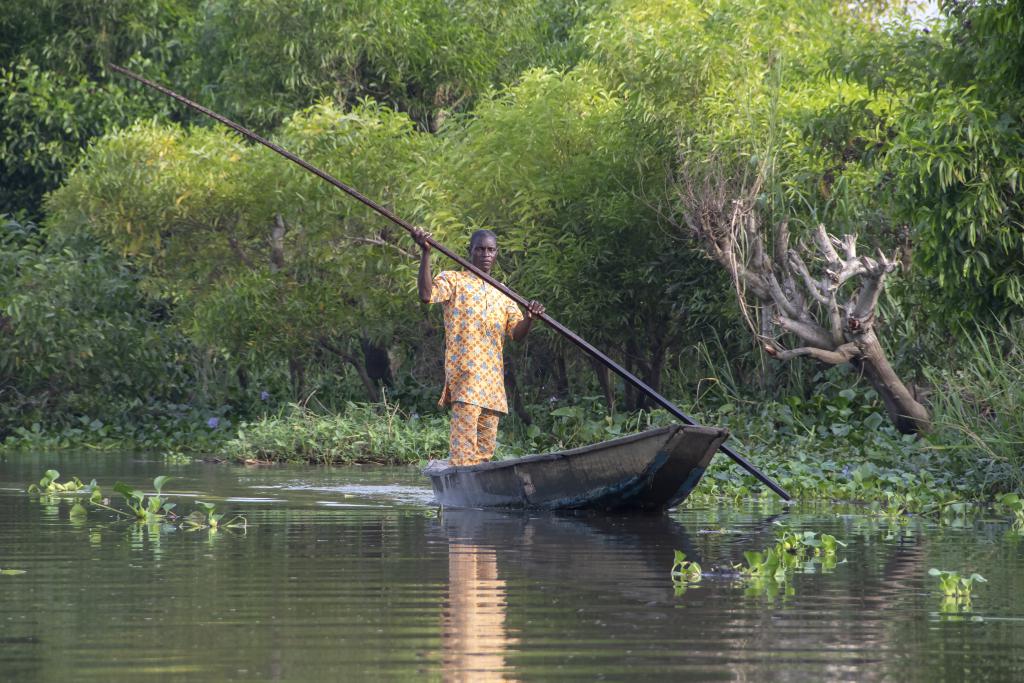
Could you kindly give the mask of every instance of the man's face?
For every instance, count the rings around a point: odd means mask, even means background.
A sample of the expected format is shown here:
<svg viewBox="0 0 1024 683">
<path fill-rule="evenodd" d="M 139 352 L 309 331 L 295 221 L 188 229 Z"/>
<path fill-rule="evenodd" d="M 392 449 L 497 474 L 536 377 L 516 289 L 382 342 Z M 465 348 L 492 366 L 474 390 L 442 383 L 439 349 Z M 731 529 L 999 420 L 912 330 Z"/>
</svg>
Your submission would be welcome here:
<svg viewBox="0 0 1024 683">
<path fill-rule="evenodd" d="M 492 267 L 496 258 L 498 250 L 495 238 L 488 235 L 479 236 L 471 245 L 470 252 L 470 257 L 471 263 L 485 273 L 490 273 Z"/>
</svg>

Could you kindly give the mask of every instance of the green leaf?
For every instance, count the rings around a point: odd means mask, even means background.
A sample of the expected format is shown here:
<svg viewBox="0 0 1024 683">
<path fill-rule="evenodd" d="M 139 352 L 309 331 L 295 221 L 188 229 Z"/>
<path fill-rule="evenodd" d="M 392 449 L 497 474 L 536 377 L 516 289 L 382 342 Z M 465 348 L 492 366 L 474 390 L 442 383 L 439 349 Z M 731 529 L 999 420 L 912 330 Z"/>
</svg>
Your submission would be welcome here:
<svg viewBox="0 0 1024 683">
<path fill-rule="evenodd" d="M 165 485 L 167 481 L 171 479 L 171 477 L 166 475 L 162 475 L 156 477 L 153 482 L 154 487 L 157 493 L 160 494 L 164 485 Z"/>
<path fill-rule="evenodd" d="M 743 555 L 747 563 L 749 568 L 754 569 L 761 567 L 764 563 L 764 556 L 761 552 L 755 551 L 744 551 Z"/>
<path fill-rule="evenodd" d="M 864 427 L 869 430 L 877 430 L 884 422 L 882 415 L 877 412 L 872 412 L 863 420 Z"/>
<path fill-rule="evenodd" d="M 195 510 L 185 517 L 184 522 L 187 525 L 197 527 L 201 527 L 206 525 L 206 517 L 199 510 Z"/>
<path fill-rule="evenodd" d="M 113 486 L 113 490 L 130 502 L 140 502 L 144 500 L 145 496 L 144 492 L 132 488 L 126 484 L 119 481 Z"/>
</svg>

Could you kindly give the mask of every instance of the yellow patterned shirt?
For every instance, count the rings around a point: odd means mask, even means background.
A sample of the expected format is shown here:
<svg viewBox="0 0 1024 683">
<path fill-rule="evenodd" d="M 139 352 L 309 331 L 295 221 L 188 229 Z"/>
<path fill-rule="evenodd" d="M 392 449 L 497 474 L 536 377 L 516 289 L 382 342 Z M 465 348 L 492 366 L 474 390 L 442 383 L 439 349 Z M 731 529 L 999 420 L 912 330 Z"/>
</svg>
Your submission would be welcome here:
<svg viewBox="0 0 1024 683">
<path fill-rule="evenodd" d="M 510 334 L 523 317 L 516 303 L 469 271 L 445 271 L 434 277 L 430 303 L 443 303 L 446 353 L 445 358 L 445 386 L 438 404 L 444 406 L 457 400 L 506 414 L 507 408 L 503 372 L 503 337 Z"/>
</svg>

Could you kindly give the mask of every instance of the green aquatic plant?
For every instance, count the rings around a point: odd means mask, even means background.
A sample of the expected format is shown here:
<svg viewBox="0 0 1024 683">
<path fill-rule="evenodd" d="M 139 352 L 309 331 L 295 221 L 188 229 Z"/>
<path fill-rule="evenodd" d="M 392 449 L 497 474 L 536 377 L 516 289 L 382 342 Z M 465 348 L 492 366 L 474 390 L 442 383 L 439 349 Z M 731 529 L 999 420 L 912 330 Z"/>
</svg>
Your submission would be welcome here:
<svg viewBox="0 0 1024 683">
<path fill-rule="evenodd" d="M 40 495 L 40 500 L 47 502 L 56 502 L 56 500 L 67 496 L 75 498 L 70 511 L 70 518 L 75 519 L 82 519 L 87 513 L 86 509 L 79 498 L 83 494 L 88 495 L 98 488 L 95 480 L 86 486 L 78 477 L 72 477 L 69 481 L 63 482 L 58 481 L 60 476 L 59 472 L 54 469 L 48 469 L 37 484 L 31 484 L 27 489 L 27 493 Z"/>
<path fill-rule="evenodd" d="M 29 493 L 37 493 L 47 495 L 62 493 L 67 493 L 79 491 L 87 486 L 78 477 L 74 477 L 70 480 L 62 483 L 58 481 L 60 474 L 57 470 L 50 469 L 45 472 L 43 476 L 37 484 L 31 484 L 26 491 Z"/>
<path fill-rule="evenodd" d="M 839 547 L 846 547 L 845 543 L 837 539 L 833 535 L 808 531 L 796 532 L 782 526 L 776 539 L 776 546 L 778 550 L 800 559 L 810 556 L 834 556 Z"/>
<path fill-rule="evenodd" d="M 747 562 L 747 566 L 738 565 L 734 567 L 747 577 L 760 579 L 769 578 L 773 579 L 777 582 L 785 582 L 787 575 L 787 564 L 795 564 L 793 556 L 783 552 L 776 546 L 763 551 L 744 551 L 744 558 Z"/>
<path fill-rule="evenodd" d="M 39 484 L 28 486 L 28 492 L 41 494 L 41 500 L 53 502 L 69 497 L 75 497 L 69 515 L 71 520 L 79 523 L 87 516 L 89 507 L 105 510 L 122 517 L 149 524 L 170 522 L 193 530 L 203 528 L 246 528 L 245 516 L 237 515 L 225 522 L 223 513 L 217 512 L 216 504 L 196 501 L 198 509 L 184 517 L 179 517 L 172 511 L 177 507 L 164 496 L 163 489 L 171 477 L 162 474 L 153 479 L 154 494 L 150 494 L 118 481 L 112 489 L 125 500 L 128 511 L 113 507 L 94 478 L 88 485 L 81 484 L 77 477 L 63 484 L 58 483 L 59 473 L 55 470 L 47 470 Z"/>
<path fill-rule="evenodd" d="M 781 525 L 775 544 L 764 551 L 744 551 L 745 566 L 741 564 L 734 565 L 735 569 L 749 579 L 771 579 L 780 583 L 785 582 L 789 574 L 802 567 L 805 572 L 812 572 L 817 564 L 823 570 L 835 568 L 837 548 L 846 547 L 846 543 L 839 541 L 834 535 L 809 531 L 797 532 Z"/>
<path fill-rule="evenodd" d="M 938 578 L 943 595 L 940 610 L 944 615 L 950 615 L 971 611 L 971 595 L 975 583 L 988 582 L 981 574 L 974 573 L 969 576 L 962 576 L 959 572 L 940 570 L 932 567 L 929 571 L 929 575 Z"/>
<path fill-rule="evenodd" d="M 221 528 L 246 527 L 246 520 L 242 515 L 237 515 L 226 522 L 222 521 L 225 515 L 221 513 L 216 513 L 216 504 L 196 501 L 196 505 L 201 509 L 192 512 L 183 519 L 183 526 L 190 530 L 196 530 L 206 528 L 213 530 Z"/>
<path fill-rule="evenodd" d="M 988 581 L 979 573 L 973 573 L 969 576 L 963 576 L 955 571 L 948 571 L 931 568 L 928 572 L 930 576 L 937 577 L 944 595 L 949 598 L 954 598 L 963 603 L 969 603 L 974 583 L 984 583 Z"/>
<path fill-rule="evenodd" d="M 694 583 L 699 582 L 702 576 L 702 569 L 699 563 L 692 561 L 686 559 L 686 553 L 675 549 L 674 554 L 674 562 L 671 568 L 671 575 L 674 581 L 682 581 L 690 583 Z"/>
<path fill-rule="evenodd" d="M 162 488 L 171 477 L 162 474 L 154 479 L 153 483 L 156 495 L 148 495 L 139 489 L 133 489 L 122 482 L 117 482 L 114 486 L 114 491 L 124 498 L 129 509 L 138 520 L 149 522 L 160 521 L 169 515 L 176 504 L 168 502 L 162 495 Z"/>
<path fill-rule="evenodd" d="M 690 585 L 697 583 L 701 580 L 702 574 L 702 569 L 699 563 L 692 561 L 686 559 L 686 554 L 679 550 L 674 550 L 674 561 L 670 571 L 670 574 L 674 589 L 675 596 L 679 597 L 683 595 Z"/>
<path fill-rule="evenodd" d="M 1004 510 L 1013 516 L 1012 526 L 1015 531 L 1024 531 L 1024 501 L 1018 493 L 1008 493 L 1001 496 L 997 499 L 997 505 Z"/>
<path fill-rule="evenodd" d="M 342 413 L 319 413 L 302 405 L 292 405 L 279 416 L 266 416 L 254 422 L 242 422 L 238 427 L 236 437 L 226 442 L 220 452 L 226 459 L 243 462 L 268 462 L 273 461 L 306 462 L 327 465 L 366 463 L 399 465 L 416 463 L 425 458 L 442 458 L 448 449 L 448 422 L 440 415 L 424 416 L 406 415 L 397 404 L 386 402 L 378 404 L 346 403 Z"/>
</svg>

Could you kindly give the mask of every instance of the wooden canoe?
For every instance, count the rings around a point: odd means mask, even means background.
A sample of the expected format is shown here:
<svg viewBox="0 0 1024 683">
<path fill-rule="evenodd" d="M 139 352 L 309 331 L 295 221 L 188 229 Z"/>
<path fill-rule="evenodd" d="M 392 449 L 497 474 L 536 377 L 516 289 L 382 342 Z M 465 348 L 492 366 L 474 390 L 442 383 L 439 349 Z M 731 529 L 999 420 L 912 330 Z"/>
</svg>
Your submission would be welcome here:
<svg viewBox="0 0 1024 683">
<path fill-rule="evenodd" d="M 729 434 L 720 428 L 673 425 L 567 451 L 489 462 L 464 468 L 434 462 L 423 471 L 431 480 L 437 501 L 443 508 L 503 508 L 627 510 L 658 511 L 676 506 L 686 498 L 699 482 L 715 453 Z"/>
</svg>

